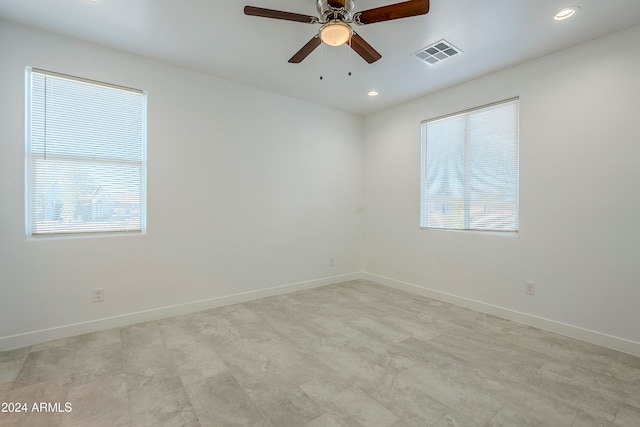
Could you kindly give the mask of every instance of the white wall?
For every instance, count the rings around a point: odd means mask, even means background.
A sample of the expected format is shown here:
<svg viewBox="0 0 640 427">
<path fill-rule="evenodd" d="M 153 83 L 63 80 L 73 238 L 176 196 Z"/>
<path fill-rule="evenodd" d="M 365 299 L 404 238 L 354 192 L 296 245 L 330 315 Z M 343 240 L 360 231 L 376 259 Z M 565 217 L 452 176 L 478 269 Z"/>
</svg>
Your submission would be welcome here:
<svg viewBox="0 0 640 427">
<path fill-rule="evenodd" d="M 640 351 L 640 192 L 637 187 L 640 182 L 640 26 L 463 84 L 365 118 L 365 211 L 364 270 L 372 279 L 588 339 L 632 352 Z M 520 233 L 515 237 L 419 229 L 420 121 L 515 96 L 520 96 L 521 120 L 520 161 Z M 537 294 L 531 298 L 524 295 L 524 281 L 536 282 Z"/>
<path fill-rule="evenodd" d="M 248 298 L 239 295 L 287 285 L 314 286 L 360 271 L 360 248 L 362 180 L 362 125 L 360 117 L 79 41 L 0 21 L 0 350 L 42 340 Z M 148 90 L 148 234 L 135 236 L 26 241 L 24 227 L 24 82 L 26 66 L 35 67 Z M 105 303 L 91 303 L 92 288 L 105 288 Z M 104 322 L 95 320 L 130 315 Z M 335 258 L 335 267 L 329 267 L 329 258 Z M 163 311 L 163 307 L 188 305 Z"/>
<path fill-rule="evenodd" d="M 223 304 L 263 295 L 353 277 L 362 269 L 367 278 L 635 353 L 640 354 L 640 226 L 640 192 L 635 188 L 640 179 L 640 95 L 640 26 L 449 89 L 361 119 L 339 111 L 243 86 L 128 54 L 0 21 L 0 350 L 67 335 Z M 27 241 L 24 232 L 24 70 L 27 65 L 144 89 L 149 92 L 148 149 L 148 233 L 143 236 L 62 239 Z M 517 237 L 419 230 L 420 124 L 421 120 L 515 96 L 521 97 L 520 233 Z M 105 288 L 105 303 L 91 304 L 91 288 Z M 523 294 L 524 281 L 535 281 L 538 293 L 530 298 Z M 178 218 L 183 207 L 192 209 L 187 219 Z M 363 237 L 361 233 L 363 197 L 365 208 Z M 332 256 L 337 266 L 328 267 Z"/>
</svg>

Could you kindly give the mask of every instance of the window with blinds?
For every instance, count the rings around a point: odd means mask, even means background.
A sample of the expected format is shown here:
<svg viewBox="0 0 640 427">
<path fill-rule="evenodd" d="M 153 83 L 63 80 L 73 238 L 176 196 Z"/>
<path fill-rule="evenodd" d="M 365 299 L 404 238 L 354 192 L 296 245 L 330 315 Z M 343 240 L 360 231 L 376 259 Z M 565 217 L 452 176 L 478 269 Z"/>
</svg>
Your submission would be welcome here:
<svg viewBox="0 0 640 427">
<path fill-rule="evenodd" d="M 146 126 L 146 94 L 141 91 L 30 68 L 27 73 L 26 132 L 26 230 L 28 236 L 54 235 L 90 233 L 141 232 L 145 230 Z"/>
<path fill-rule="evenodd" d="M 519 144 L 519 103 L 518 98 L 427 121 L 422 123 L 421 227 L 433 229 L 472 230 L 506 232 L 518 232 Z"/>
</svg>

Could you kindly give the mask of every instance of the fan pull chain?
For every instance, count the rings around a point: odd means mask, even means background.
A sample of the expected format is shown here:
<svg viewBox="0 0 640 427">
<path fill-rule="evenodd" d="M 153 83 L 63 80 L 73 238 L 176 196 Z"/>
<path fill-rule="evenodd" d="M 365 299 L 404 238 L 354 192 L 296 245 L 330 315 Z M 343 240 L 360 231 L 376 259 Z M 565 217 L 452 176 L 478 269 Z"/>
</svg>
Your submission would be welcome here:
<svg viewBox="0 0 640 427">
<path fill-rule="evenodd" d="M 347 65 L 348 71 L 351 67 L 352 57 L 352 36 L 350 36 L 348 42 L 349 46 L 348 53 L 348 58 Z M 350 72 L 349 70 L 347 75 L 350 77 L 352 74 L 351 70 Z"/>
<path fill-rule="evenodd" d="M 321 73 L 320 77 L 319 77 L 322 82 L 323 79 L 324 71 L 325 67 L 324 54 L 324 45 L 322 42 L 320 46 L 321 65 Z"/>
</svg>

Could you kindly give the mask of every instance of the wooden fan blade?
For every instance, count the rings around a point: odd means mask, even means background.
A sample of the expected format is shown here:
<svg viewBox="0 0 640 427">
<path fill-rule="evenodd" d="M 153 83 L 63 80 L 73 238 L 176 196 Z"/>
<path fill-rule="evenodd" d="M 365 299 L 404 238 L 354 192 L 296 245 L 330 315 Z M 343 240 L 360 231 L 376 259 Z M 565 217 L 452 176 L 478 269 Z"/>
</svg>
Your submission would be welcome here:
<svg viewBox="0 0 640 427">
<path fill-rule="evenodd" d="M 371 9 L 357 13 L 355 17 L 359 17 L 360 24 L 368 24 L 404 18 L 421 15 L 428 13 L 430 7 L 429 0 L 409 0 L 409 1 Z"/>
<path fill-rule="evenodd" d="M 340 8 L 344 8 L 346 3 L 346 0 L 328 0 L 328 4 L 333 7 Z"/>
<path fill-rule="evenodd" d="M 244 11 L 246 15 L 254 16 L 277 19 L 306 23 L 314 23 L 318 20 L 316 17 L 300 14 L 289 12 L 275 10 L 257 7 L 249 6 L 245 6 Z"/>
<path fill-rule="evenodd" d="M 299 63 L 303 60 L 314 50 L 322 43 L 318 35 L 316 35 L 308 42 L 295 54 L 289 59 L 288 63 Z"/>
<path fill-rule="evenodd" d="M 378 60 L 383 56 L 379 53 L 359 35 L 353 32 L 351 39 L 350 45 L 353 50 L 361 56 L 364 60 L 370 64 Z"/>
</svg>

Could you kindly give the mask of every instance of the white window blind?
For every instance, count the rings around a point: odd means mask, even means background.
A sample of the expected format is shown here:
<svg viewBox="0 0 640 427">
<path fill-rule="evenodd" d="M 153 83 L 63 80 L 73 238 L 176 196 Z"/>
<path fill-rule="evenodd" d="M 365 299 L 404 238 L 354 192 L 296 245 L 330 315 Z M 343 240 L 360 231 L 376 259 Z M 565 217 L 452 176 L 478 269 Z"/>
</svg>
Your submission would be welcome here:
<svg viewBox="0 0 640 427">
<path fill-rule="evenodd" d="M 28 236 L 60 234 L 119 232 L 142 232 L 145 226 L 146 128 L 146 96 L 144 92 L 34 69 L 27 69 L 26 152 L 26 227 Z"/>
<path fill-rule="evenodd" d="M 515 232 L 518 228 L 518 186 L 519 172 L 518 168 L 519 134 L 519 101 L 515 99 L 424 122 L 422 128 L 421 227 L 426 228 Z"/>
</svg>

